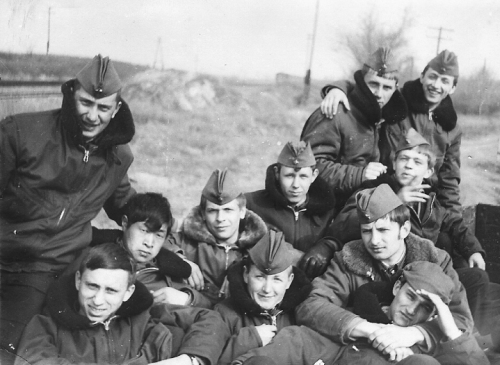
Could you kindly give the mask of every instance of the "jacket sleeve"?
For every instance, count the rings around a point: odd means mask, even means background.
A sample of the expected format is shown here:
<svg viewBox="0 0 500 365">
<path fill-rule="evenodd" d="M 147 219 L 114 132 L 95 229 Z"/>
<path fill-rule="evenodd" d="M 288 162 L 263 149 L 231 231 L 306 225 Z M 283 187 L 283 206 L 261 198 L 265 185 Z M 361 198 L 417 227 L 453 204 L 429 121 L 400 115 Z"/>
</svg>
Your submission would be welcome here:
<svg viewBox="0 0 500 365">
<path fill-rule="evenodd" d="M 219 313 L 220 313 L 228 331 L 231 335 L 225 345 L 219 360 L 218 364 L 223 365 L 229 364 L 238 357 L 246 353 L 252 349 L 257 348 L 262 346 L 262 342 L 255 327 L 255 326 L 243 327 L 239 318 L 231 309 L 219 304 L 214 309 Z"/>
<path fill-rule="evenodd" d="M 296 314 L 297 324 L 309 327 L 331 340 L 345 344 L 350 341 L 349 334 L 356 326 L 364 320 L 353 313 L 345 309 L 350 298 L 350 293 L 355 289 L 353 279 L 339 263 L 339 257 L 340 253 L 336 253 L 327 270 L 322 276 L 313 280 L 313 289 L 309 297 L 298 306 L 296 310 Z"/>
<path fill-rule="evenodd" d="M 346 94 L 348 94 L 354 87 L 354 83 L 348 80 L 339 80 L 341 81 L 336 81 L 323 87 L 321 91 L 321 98 L 325 98 L 329 91 L 333 89 L 333 88 L 337 88 L 344 92 Z"/>
<path fill-rule="evenodd" d="M 16 132 L 16 126 L 14 120 L 10 117 L 0 121 L 0 196 L 2 195 L 12 175 L 16 168 L 17 147 Z"/>
<path fill-rule="evenodd" d="M 341 152 L 343 140 L 341 124 L 342 121 L 338 114 L 332 120 L 323 115 L 319 108 L 308 118 L 301 134 L 301 140 L 309 142 L 315 156 L 320 175 L 328 185 L 336 190 L 336 193 L 347 194 L 351 194 L 362 182 L 364 167 L 342 164 L 339 159 Z"/>
<path fill-rule="evenodd" d="M 489 365 L 490 363 L 484 352 L 479 346 L 476 339 L 470 333 L 463 333 L 461 336 L 454 340 L 441 342 L 438 352 L 434 357 L 438 360 L 441 365 Z"/>
<path fill-rule="evenodd" d="M 217 364 L 218 359 L 222 351 L 224 345 L 229 337 L 229 333 L 226 326 L 217 312 L 206 309 L 164 304 L 152 307 L 151 314 L 154 318 L 159 318 L 162 323 L 179 327 L 183 329 L 185 334 L 178 354 L 173 354 L 176 356 L 181 354 L 185 354 L 197 356 L 206 360 L 208 364 L 213 365 Z"/>
<path fill-rule="evenodd" d="M 121 181 L 119 185 L 115 190 L 110 198 L 106 201 L 104 205 L 104 209 L 110 219 L 114 220 L 118 225 L 121 225 L 122 215 L 122 209 L 125 204 L 131 196 L 137 193 L 132 187 L 128 178 L 128 174 L 125 174 Z"/>
<path fill-rule="evenodd" d="M 359 219 L 357 214 L 356 201 L 355 194 L 353 194 L 346 203 L 344 207 L 327 229 L 327 236 L 333 237 L 339 241 L 343 245 L 348 242 L 359 239 L 361 238 L 360 229 Z"/>
<path fill-rule="evenodd" d="M 444 217 L 441 228 L 441 232 L 448 232 L 452 240 L 454 247 L 460 255 L 462 255 L 467 261 L 471 255 L 475 253 L 481 253 L 484 258 L 485 256 L 485 252 L 477 238 L 466 225 L 461 215 L 453 214 L 454 213 L 444 209 Z"/>
<path fill-rule="evenodd" d="M 456 135 L 447 149 L 445 154 L 443 163 L 438 172 L 437 170 L 438 184 L 438 189 L 437 198 L 444 207 L 452 210 L 456 214 L 460 216 L 462 215 L 461 210 L 459 185 L 461 180 L 460 173 L 460 168 L 461 164 L 460 159 L 460 151 L 462 131 L 458 130 Z"/>
</svg>

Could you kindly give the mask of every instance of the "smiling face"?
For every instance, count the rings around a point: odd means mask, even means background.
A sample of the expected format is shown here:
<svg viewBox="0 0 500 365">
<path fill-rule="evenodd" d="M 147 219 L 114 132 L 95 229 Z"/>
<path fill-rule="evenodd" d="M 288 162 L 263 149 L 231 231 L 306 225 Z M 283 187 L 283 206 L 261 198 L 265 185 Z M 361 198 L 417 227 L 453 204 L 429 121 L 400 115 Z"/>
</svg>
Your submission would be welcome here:
<svg viewBox="0 0 500 365">
<path fill-rule="evenodd" d="M 408 186 L 414 186 L 421 185 L 424 178 L 429 178 L 433 173 L 433 169 L 429 167 L 429 159 L 427 155 L 418 152 L 417 147 L 414 148 L 400 151 L 397 155 L 394 164 L 395 175 L 397 180 L 403 187 Z"/>
<path fill-rule="evenodd" d="M 411 225 L 409 221 L 407 221 L 401 226 L 396 222 L 392 221 L 386 216 L 373 222 L 365 224 L 361 224 L 361 237 L 365 247 L 373 258 L 391 266 L 397 263 L 399 259 L 402 255 L 405 249 L 404 239 L 409 235 Z"/>
<path fill-rule="evenodd" d="M 246 208 L 239 206 L 237 199 L 235 199 L 228 203 L 223 205 L 218 205 L 207 200 L 206 206 L 203 212 L 203 216 L 208 230 L 216 238 L 219 243 L 235 243 L 238 239 L 240 219 L 245 218 Z"/>
<path fill-rule="evenodd" d="M 78 299 L 80 307 L 79 313 L 87 317 L 89 320 L 101 322 L 105 321 L 116 313 L 124 301 L 128 300 L 134 291 L 135 285 L 129 285 L 129 273 L 122 269 L 85 269 L 82 275 L 79 270 L 75 276 L 75 283 L 78 294 Z"/>
<path fill-rule="evenodd" d="M 249 269 L 245 266 L 244 273 L 244 280 L 247 285 L 247 289 L 250 296 L 261 308 L 268 310 L 275 308 L 283 299 L 287 289 L 290 287 L 294 277 L 292 266 L 281 272 L 273 275 L 267 275 L 261 271 L 255 266 L 255 265 L 251 264 Z"/>
<path fill-rule="evenodd" d="M 281 191 L 288 201 L 293 206 L 302 204 L 306 200 L 309 189 L 311 185 L 315 180 L 318 175 L 318 170 L 310 167 L 305 167 L 298 169 L 281 165 L 279 172 L 276 171 L 276 178 L 279 182 Z"/>
<path fill-rule="evenodd" d="M 395 297 L 389 308 L 388 315 L 395 325 L 406 327 L 427 321 L 434 311 L 434 306 L 432 302 L 418 294 L 416 292 L 408 283 L 401 284 L 401 282 L 397 281 L 393 290 Z"/>
<path fill-rule="evenodd" d="M 111 120 L 117 113 L 121 105 L 121 103 L 117 101 L 117 93 L 108 96 L 103 98 L 97 99 L 85 91 L 82 87 L 78 87 L 75 91 L 74 95 L 78 122 L 84 136 L 87 140 L 91 140 L 98 136 L 107 127 Z"/>
<path fill-rule="evenodd" d="M 124 246 L 137 263 L 143 263 L 148 262 L 155 258 L 160 250 L 167 234 L 168 228 L 166 223 L 163 224 L 158 231 L 151 231 L 146 224 L 146 222 L 136 222 L 130 225 L 125 215 L 122 220 L 123 236 Z"/>
<path fill-rule="evenodd" d="M 422 84 L 424 95 L 426 99 L 430 106 L 430 110 L 435 109 L 447 96 L 453 94 L 457 88 L 454 84 L 455 79 L 453 76 L 441 74 L 429 67 L 425 72 L 425 73 L 420 76 L 420 80 Z"/>
<path fill-rule="evenodd" d="M 396 89 L 396 80 L 392 79 L 388 79 L 378 76 L 373 72 L 369 72 L 364 75 L 364 80 L 366 84 L 372 93 L 375 97 L 381 109 L 388 103 Z"/>
</svg>

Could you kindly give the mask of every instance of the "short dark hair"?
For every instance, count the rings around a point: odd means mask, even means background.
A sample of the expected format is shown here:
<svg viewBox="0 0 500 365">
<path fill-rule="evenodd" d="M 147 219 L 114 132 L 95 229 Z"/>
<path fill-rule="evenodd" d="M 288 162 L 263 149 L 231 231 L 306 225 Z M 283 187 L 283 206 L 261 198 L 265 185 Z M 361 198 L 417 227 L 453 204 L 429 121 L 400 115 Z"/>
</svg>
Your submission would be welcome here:
<svg viewBox="0 0 500 365">
<path fill-rule="evenodd" d="M 240 209 L 247 207 L 246 206 L 246 198 L 244 194 L 242 193 L 236 197 L 235 200 L 237 200 L 238 205 Z M 207 203 L 207 199 L 206 197 L 202 195 L 200 199 L 200 203 L 199 205 L 202 212 L 206 209 Z"/>
<path fill-rule="evenodd" d="M 421 74 L 422 74 L 423 77 L 427 71 L 430 67 L 429 65 L 426 65 L 424 69 Z M 456 86 L 458 82 L 458 76 L 454 76 L 454 81 L 453 86 Z M 435 71 L 439 73 L 436 69 Z"/>
<path fill-rule="evenodd" d="M 430 169 L 434 168 L 436 161 L 436 155 L 434 151 L 430 145 L 424 145 L 426 144 L 422 145 L 419 145 L 412 148 L 407 148 L 413 150 L 414 150 L 421 154 L 425 155 L 428 159 L 428 168 Z M 396 153 L 394 157 L 394 161 L 396 161 L 397 157 L 398 157 L 399 153 L 407 149 L 402 149 Z"/>
<path fill-rule="evenodd" d="M 410 220 L 410 212 L 407 206 L 403 204 L 397 207 L 379 219 L 389 219 L 390 221 L 398 223 L 398 224 L 401 228 L 405 222 Z"/>
<path fill-rule="evenodd" d="M 73 93 L 74 92 L 75 92 L 81 88 L 82 88 L 82 86 L 78 79 L 74 79 Z M 116 93 L 116 102 L 118 103 L 122 101 L 121 94 L 121 89 L 119 89 Z"/>
<path fill-rule="evenodd" d="M 399 80 L 398 73 L 399 72 L 395 71 L 394 72 L 390 72 L 386 73 L 379 77 L 381 77 L 390 80 L 395 80 L 395 86 L 397 87 Z M 361 70 L 363 77 L 367 74 L 370 73 L 375 74 L 377 77 L 378 75 L 377 71 L 374 70 L 368 66 L 364 64 Z"/>
<path fill-rule="evenodd" d="M 159 231 L 163 224 L 167 224 L 167 236 L 170 232 L 173 224 L 173 218 L 171 210 L 171 206 L 167 198 L 159 193 L 147 192 L 149 193 L 140 193 L 131 197 L 125 205 L 122 212 L 127 216 L 128 224 L 131 225 L 137 222 L 144 222 L 148 229 L 153 232 Z"/>
<path fill-rule="evenodd" d="M 134 260 L 130 258 L 129 254 L 125 249 L 115 243 L 106 243 L 92 247 L 82 261 L 80 265 L 79 271 L 82 276 L 85 270 L 107 269 L 113 270 L 120 269 L 125 270 L 129 275 L 128 286 L 132 285 L 135 281 L 136 266 Z"/>
</svg>

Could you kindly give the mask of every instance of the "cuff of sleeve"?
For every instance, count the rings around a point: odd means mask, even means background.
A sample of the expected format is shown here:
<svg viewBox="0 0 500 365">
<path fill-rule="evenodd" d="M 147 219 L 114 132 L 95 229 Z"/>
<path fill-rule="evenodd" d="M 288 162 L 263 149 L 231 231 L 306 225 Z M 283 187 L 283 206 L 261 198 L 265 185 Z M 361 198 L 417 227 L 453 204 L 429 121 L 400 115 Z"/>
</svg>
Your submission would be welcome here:
<svg viewBox="0 0 500 365">
<path fill-rule="evenodd" d="M 417 329 L 422 333 L 424 337 L 424 341 L 422 343 L 418 343 L 416 344 L 420 349 L 423 353 L 430 353 L 434 350 L 435 346 L 435 342 L 432 336 L 423 328 L 419 326 L 413 326 Z"/>
</svg>

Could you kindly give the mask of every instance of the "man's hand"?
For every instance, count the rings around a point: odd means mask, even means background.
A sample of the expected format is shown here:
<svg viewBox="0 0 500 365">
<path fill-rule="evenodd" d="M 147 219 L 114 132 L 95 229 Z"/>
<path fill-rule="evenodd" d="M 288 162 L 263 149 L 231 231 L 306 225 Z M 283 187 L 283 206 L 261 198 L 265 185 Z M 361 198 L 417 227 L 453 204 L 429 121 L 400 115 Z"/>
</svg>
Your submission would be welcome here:
<svg viewBox="0 0 500 365">
<path fill-rule="evenodd" d="M 458 328 L 454 320 L 449 308 L 442 300 L 438 295 L 429 292 L 423 289 L 418 289 L 416 293 L 427 299 L 431 300 L 436 308 L 438 314 L 437 319 L 441 330 L 448 339 L 453 340 L 459 337 L 462 333 Z"/>
<path fill-rule="evenodd" d="M 420 191 L 431 187 L 427 184 L 423 184 L 421 185 L 411 186 L 407 186 L 403 187 L 399 190 L 397 194 L 401 201 L 406 204 L 414 203 L 419 202 L 423 203 L 430 198 L 430 196 Z"/>
<path fill-rule="evenodd" d="M 168 304 L 187 305 L 189 298 L 189 294 L 176 289 L 171 287 L 165 287 L 152 292 L 153 298 L 155 304 L 161 303 Z"/>
<path fill-rule="evenodd" d="M 392 361 L 398 362 L 409 356 L 414 354 L 414 352 L 410 349 L 412 348 L 406 348 L 402 347 L 404 348 L 397 348 L 389 353 L 389 360 Z"/>
<path fill-rule="evenodd" d="M 375 179 L 382 174 L 386 172 L 387 172 L 387 167 L 381 163 L 377 162 L 370 162 L 365 168 L 363 174 L 363 181 L 368 180 L 373 180 Z"/>
<path fill-rule="evenodd" d="M 345 93 L 341 90 L 337 88 L 334 88 L 330 90 L 321 103 L 321 111 L 327 118 L 332 119 L 334 115 L 336 115 L 338 109 L 339 103 L 343 103 L 346 108 L 350 110 L 349 102 Z"/>
<path fill-rule="evenodd" d="M 276 334 L 277 330 L 277 326 L 263 324 L 262 325 L 256 326 L 255 327 L 261 339 L 263 346 L 267 345 L 273 338 Z"/>
<path fill-rule="evenodd" d="M 389 354 L 398 348 L 405 347 L 410 347 L 420 342 L 424 341 L 424 337 L 421 331 L 414 327 L 401 327 L 394 325 L 387 325 L 382 328 L 377 330 L 369 335 L 368 338 L 374 348 L 386 354 Z"/>
<path fill-rule="evenodd" d="M 303 270 L 309 278 L 313 278 L 323 274 L 326 270 L 328 266 L 334 255 L 335 251 L 324 242 L 319 241 L 308 251 L 304 255 L 299 263 L 299 268 Z"/>
<path fill-rule="evenodd" d="M 197 264 L 186 259 L 185 260 L 191 267 L 192 271 L 191 275 L 188 279 L 188 284 L 195 289 L 199 291 L 204 289 L 204 278 L 202 273 L 198 265 Z"/>
<path fill-rule="evenodd" d="M 385 324 L 373 323 L 363 320 L 365 321 L 361 322 L 354 327 L 349 336 L 355 339 L 365 338 L 369 338 L 370 335 L 376 331 L 386 326 Z"/>
<path fill-rule="evenodd" d="M 485 267 L 486 265 L 483 257 L 482 254 L 477 252 L 471 255 L 468 260 L 469 266 L 471 268 L 477 267 L 480 269 L 485 270 Z"/>
</svg>

